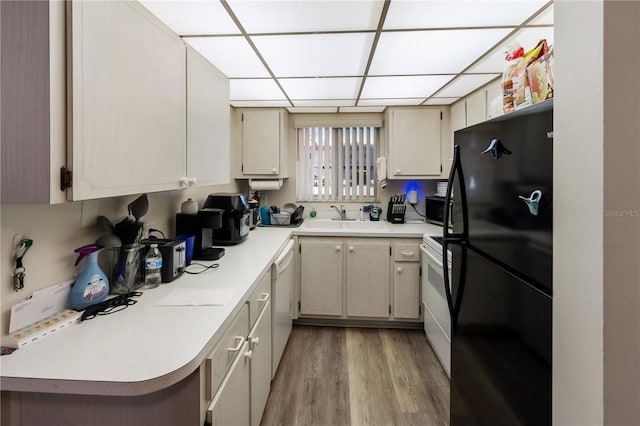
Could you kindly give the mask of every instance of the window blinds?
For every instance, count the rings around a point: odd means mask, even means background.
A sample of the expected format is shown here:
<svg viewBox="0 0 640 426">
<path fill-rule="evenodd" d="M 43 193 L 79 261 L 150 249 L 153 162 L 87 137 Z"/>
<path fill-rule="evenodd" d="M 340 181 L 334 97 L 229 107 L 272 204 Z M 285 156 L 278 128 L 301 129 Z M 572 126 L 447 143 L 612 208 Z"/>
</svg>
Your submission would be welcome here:
<svg viewBox="0 0 640 426">
<path fill-rule="evenodd" d="M 366 202 L 375 200 L 375 176 L 374 176 L 376 129 L 372 127 L 310 127 L 298 129 L 297 194 L 298 201 L 341 201 Z"/>
</svg>

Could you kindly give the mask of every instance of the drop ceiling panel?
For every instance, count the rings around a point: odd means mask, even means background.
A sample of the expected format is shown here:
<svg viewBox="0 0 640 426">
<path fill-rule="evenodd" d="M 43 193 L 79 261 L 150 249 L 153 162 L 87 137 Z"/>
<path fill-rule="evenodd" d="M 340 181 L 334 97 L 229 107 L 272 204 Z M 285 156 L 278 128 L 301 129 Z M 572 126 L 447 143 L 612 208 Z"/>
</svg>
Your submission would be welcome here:
<svg viewBox="0 0 640 426">
<path fill-rule="evenodd" d="M 335 113 L 338 111 L 338 107 L 332 106 L 330 107 L 289 107 L 288 110 L 291 113 Z"/>
<path fill-rule="evenodd" d="M 529 28 L 524 28 L 515 33 L 507 42 L 497 48 L 490 54 L 469 69 L 468 72 L 473 73 L 498 72 L 502 73 L 509 63 L 505 59 L 506 46 L 515 41 L 520 45 L 524 47 L 525 51 L 535 47 L 539 40 L 546 39 L 550 47 L 553 43 L 554 33 L 553 27 L 533 27 Z"/>
<path fill-rule="evenodd" d="M 406 105 L 410 106 L 419 105 L 425 98 L 400 98 L 366 99 L 361 98 L 357 106 L 399 106 Z"/>
<path fill-rule="evenodd" d="M 332 76 L 354 76 L 363 74 L 374 37 L 373 33 L 360 33 L 356 34 L 315 34 L 292 36 L 256 36 L 251 38 L 272 70 L 277 77 Z"/>
<path fill-rule="evenodd" d="M 543 6 L 547 1 L 469 1 L 447 0 L 445 1 L 391 1 L 387 17 L 383 29 L 445 28 L 489 26 L 518 26 L 527 18 Z"/>
<path fill-rule="evenodd" d="M 249 101 L 237 100 L 233 100 L 229 103 L 234 107 L 239 107 L 237 108 L 246 107 L 289 107 L 290 105 L 288 101 L 279 101 L 275 100 L 259 101 L 253 100 Z"/>
<path fill-rule="evenodd" d="M 528 23 L 528 25 L 554 25 L 554 9 L 553 4 L 548 7 L 538 16 Z"/>
<path fill-rule="evenodd" d="M 177 1 L 144 0 L 140 2 L 178 35 L 211 34 L 240 34 L 239 30 L 220 2 L 219 0 Z"/>
<path fill-rule="evenodd" d="M 248 33 L 263 33 L 306 32 L 356 30 L 376 30 L 383 4 L 383 0 L 331 1 L 264 1 L 230 0 L 229 5 Z"/>
<path fill-rule="evenodd" d="M 336 106 L 343 106 L 347 107 L 355 105 L 355 99 L 328 99 L 308 100 L 292 99 L 294 106 L 299 107 L 306 107 L 317 106 L 321 107 Z"/>
<path fill-rule="evenodd" d="M 286 98 L 275 82 L 271 79 L 230 79 L 230 98 L 232 101 L 237 100 L 286 100 Z"/>
<path fill-rule="evenodd" d="M 270 75 L 249 44 L 243 36 L 238 36 L 234 37 L 191 37 L 185 38 L 185 41 L 219 69 L 224 74 L 230 78 L 251 78 L 270 77 Z"/>
<path fill-rule="evenodd" d="M 389 98 L 420 98 L 425 99 L 453 78 L 455 76 L 449 75 L 441 75 L 439 76 L 409 76 L 387 77 L 370 77 L 366 80 L 361 97 L 370 99 Z"/>
<path fill-rule="evenodd" d="M 511 31 L 508 29 L 485 29 L 481 30 L 449 30 L 427 31 L 394 32 L 382 34 L 370 70 L 370 75 L 396 75 L 457 73 L 466 67 Z"/>
<path fill-rule="evenodd" d="M 305 100 L 342 99 L 355 99 L 358 91 L 361 80 L 360 78 L 306 78 L 304 79 L 279 79 L 280 83 L 288 95 L 290 99 Z"/>
<path fill-rule="evenodd" d="M 483 85 L 500 76 L 500 74 L 466 74 L 458 77 L 442 90 L 437 93 L 437 97 L 461 97 L 466 95 Z"/>
<path fill-rule="evenodd" d="M 341 107 L 339 108 L 339 112 L 348 113 L 370 113 L 383 112 L 385 108 L 384 106 L 358 106 L 356 107 Z"/>
</svg>

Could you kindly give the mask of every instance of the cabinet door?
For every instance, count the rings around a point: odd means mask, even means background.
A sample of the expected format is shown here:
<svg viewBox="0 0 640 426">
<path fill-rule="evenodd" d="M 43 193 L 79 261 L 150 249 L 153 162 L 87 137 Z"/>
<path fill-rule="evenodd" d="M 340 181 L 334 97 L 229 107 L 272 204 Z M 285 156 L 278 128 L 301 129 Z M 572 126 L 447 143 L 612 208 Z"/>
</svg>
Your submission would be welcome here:
<svg viewBox="0 0 640 426">
<path fill-rule="evenodd" d="M 221 386 L 212 402 L 207 409 L 207 422 L 214 426 L 218 425 L 223 426 L 245 426 L 250 424 L 250 360 L 248 352 L 249 343 L 245 341 L 241 348 Z"/>
<path fill-rule="evenodd" d="M 394 277 L 393 281 L 394 287 L 394 305 L 393 314 L 395 318 L 410 319 L 419 319 L 420 315 L 420 264 L 417 262 L 395 262 L 394 267 Z"/>
<path fill-rule="evenodd" d="M 320 315 L 343 316 L 343 241 L 332 239 L 300 239 L 300 262 L 301 269 L 300 292 L 300 315 Z"/>
<path fill-rule="evenodd" d="M 271 374 L 272 365 L 271 360 L 271 304 L 267 302 L 256 323 L 255 327 L 249 335 L 249 342 L 251 353 L 251 368 L 250 372 L 251 378 L 250 382 L 251 404 L 251 425 L 256 426 L 260 424 L 263 412 L 270 392 Z"/>
<path fill-rule="evenodd" d="M 482 122 L 487 120 L 487 90 L 480 90 L 467 97 L 466 102 L 467 122 L 467 126 L 471 126 Z"/>
<path fill-rule="evenodd" d="M 190 47 L 187 47 L 187 174 L 192 184 L 203 185 L 225 184 L 230 182 L 230 126 L 229 83 L 227 78 L 208 61 Z"/>
<path fill-rule="evenodd" d="M 450 118 L 451 126 L 451 131 L 454 132 L 460 129 L 467 127 L 466 103 L 465 99 L 457 102 L 451 106 L 451 120 Z"/>
<path fill-rule="evenodd" d="M 245 111 L 242 118 L 243 138 L 243 154 L 242 173 L 245 175 L 278 175 L 280 171 L 280 166 L 279 162 L 280 154 L 280 130 L 281 113 L 278 111 Z"/>
<path fill-rule="evenodd" d="M 347 316 L 387 318 L 390 314 L 389 309 L 390 305 L 389 298 L 390 294 L 389 287 L 390 242 L 370 240 L 371 241 L 347 241 L 346 289 L 347 307 Z"/>
<path fill-rule="evenodd" d="M 180 188 L 180 179 L 186 175 L 186 75 L 184 42 L 138 2 L 121 1 L 68 2 L 71 11 L 70 40 L 71 67 L 69 71 L 71 96 L 71 148 L 68 153 L 68 164 L 72 164 L 73 176 L 72 199 L 86 199 L 167 190 Z"/>
<path fill-rule="evenodd" d="M 441 175 L 441 159 L 440 110 L 432 109 L 422 109 L 418 110 L 395 110 L 390 112 L 389 146 L 391 161 L 390 175 L 401 178 L 437 175 Z"/>
</svg>

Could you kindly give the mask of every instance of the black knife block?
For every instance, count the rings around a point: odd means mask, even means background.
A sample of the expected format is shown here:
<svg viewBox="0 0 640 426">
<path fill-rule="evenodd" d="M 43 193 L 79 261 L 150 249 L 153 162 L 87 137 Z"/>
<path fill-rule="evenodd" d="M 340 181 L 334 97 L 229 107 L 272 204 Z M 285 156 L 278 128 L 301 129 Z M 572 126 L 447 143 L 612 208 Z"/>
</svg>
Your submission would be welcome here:
<svg viewBox="0 0 640 426">
<path fill-rule="evenodd" d="M 390 223 L 396 223 L 394 224 L 404 223 L 404 218 L 406 210 L 406 206 L 403 202 L 402 204 L 398 203 L 394 203 L 391 201 L 389 201 L 387 212 L 387 221 Z"/>
</svg>

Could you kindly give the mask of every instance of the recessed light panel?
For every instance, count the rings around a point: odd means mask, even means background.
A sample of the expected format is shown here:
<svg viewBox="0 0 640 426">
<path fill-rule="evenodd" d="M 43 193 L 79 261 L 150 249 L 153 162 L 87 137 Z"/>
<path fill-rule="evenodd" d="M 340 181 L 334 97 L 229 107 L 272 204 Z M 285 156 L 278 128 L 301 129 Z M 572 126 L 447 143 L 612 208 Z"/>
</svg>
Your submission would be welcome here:
<svg viewBox="0 0 640 426">
<path fill-rule="evenodd" d="M 554 25 L 554 8 L 552 4 L 546 9 L 538 16 L 528 23 L 528 25 Z"/>
<path fill-rule="evenodd" d="M 286 100 L 286 98 L 275 82 L 271 79 L 232 79 L 229 81 L 230 85 L 230 100 Z"/>
<path fill-rule="evenodd" d="M 279 107 L 283 107 L 285 108 L 290 106 L 289 102 L 287 101 L 268 100 L 264 101 L 254 100 L 250 101 L 234 100 L 230 101 L 231 106 L 239 108 L 244 107 L 268 107 L 272 108 Z"/>
<path fill-rule="evenodd" d="M 425 99 L 454 77 L 451 75 L 442 75 L 438 76 L 410 76 L 388 77 L 371 77 L 367 78 L 361 97 L 369 99 L 384 98 L 420 98 Z"/>
<path fill-rule="evenodd" d="M 331 1 L 276 1 L 262 0 L 258 1 L 238 0 L 230 0 L 229 4 L 234 13 L 242 23 L 247 33 L 272 33 L 334 31 L 354 30 L 376 30 L 383 4 L 383 0 Z"/>
<path fill-rule="evenodd" d="M 384 106 L 358 106 L 356 107 L 341 107 L 339 108 L 339 112 L 346 113 L 376 113 L 383 112 L 385 108 Z"/>
<path fill-rule="evenodd" d="M 342 106 L 352 106 L 356 103 L 354 98 L 352 99 L 325 99 L 309 100 L 291 99 L 295 107 L 304 107 L 306 108 L 316 106 L 320 107 L 324 107 L 335 106 L 335 107 Z"/>
<path fill-rule="evenodd" d="M 442 90 L 435 94 L 439 97 L 462 97 L 466 95 L 489 82 L 499 76 L 499 74 L 477 74 L 469 75 L 465 74 L 458 77 Z"/>
<path fill-rule="evenodd" d="M 150 0 L 144 0 L 140 2 L 170 28 L 179 35 L 225 34 L 240 34 L 239 30 L 222 5 L 219 0 L 178 1 Z"/>
<path fill-rule="evenodd" d="M 363 99 L 362 97 L 358 103 L 358 106 L 384 106 L 382 107 L 391 106 L 401 106 L 405 105 L 410 106 L 419 105 L 425 98 L 393 98 L 371 99 Z"/>
<path fill-rule="evenodd" d="M 288 95 L 290 99 L 305 100 L 340 99 L 355 99 L 361 80 L 360 78 L 306 78 L 302 79 L 279 79 L 280 83 Z"/>
<path fill-rule="evenodd" d="M 288 110 L 291 113 L 336 113 L 338 109 L 337 107 L 289 107 Z"/>
<path fill-rule="evenodd" d="M 457 73 L 461 71 L 489 49 L 502 38 L 509 33 L 509 29 L 485 29 L 481 30 L 449 30 L 398 32 L 382 33 L 370 70 L 370 75 L 397 75 Z"/>
<path fill-rule="evenodd" d="M 443 1 L 391 1 L 383 29 L 447 28 L 489 26 L 518 26 L 527 18 L 543 6 L 547 0 L 539 1 L 472 1 L 447 0 Z"/>
<path fill-rule="evenodd" d="M 369 53 L 372 45 L 373 33 L 360 33 L 356 34 L 315 34 L 292 36 L 256 36 L 251 38 L 269 66 L 277 77 L 332 76 L 353 76 L 360 75 L 364 72 Z"/>
<path fill-rule="evenodd" d="M 191 37 L 185 38 L 185 41 L 219 69 L 224 74 L 230 78 L 252 78 L 269 77 L 270 75 L 249 44 L 243 36 L 237 36 L 233 37 Z"/>
</svg>

